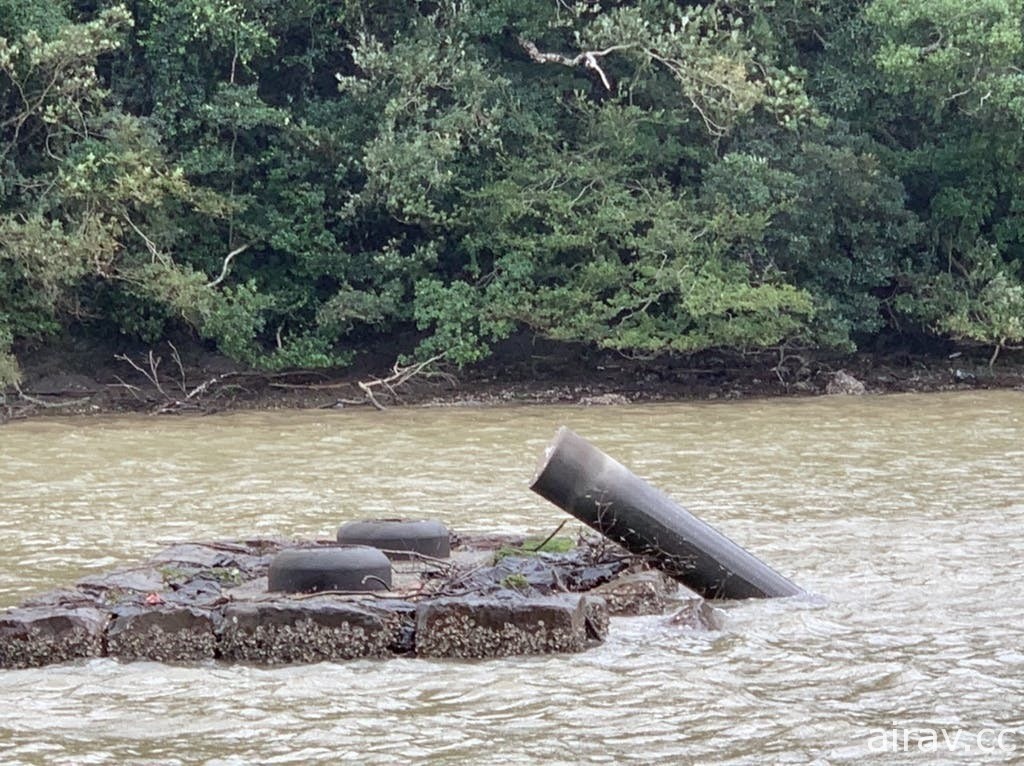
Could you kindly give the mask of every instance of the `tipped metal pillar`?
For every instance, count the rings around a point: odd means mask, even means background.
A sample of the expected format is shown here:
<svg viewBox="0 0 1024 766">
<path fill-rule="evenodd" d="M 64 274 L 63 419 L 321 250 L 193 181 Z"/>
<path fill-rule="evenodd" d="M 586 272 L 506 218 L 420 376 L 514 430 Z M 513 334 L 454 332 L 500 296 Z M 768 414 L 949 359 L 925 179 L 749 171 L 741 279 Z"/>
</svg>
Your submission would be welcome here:
<svg viewBox="0 0 1024 766">
<path fill-rule="evenodd" d="M 682 507 L 566 427 L 561 427 L 546 451 L 529 488 L 634 554 L 645 556 L 655 565 L 691 589 L 709 599 L 733 599 L 792 596 L 804 593 L 799 587 Z"/>
</svg>

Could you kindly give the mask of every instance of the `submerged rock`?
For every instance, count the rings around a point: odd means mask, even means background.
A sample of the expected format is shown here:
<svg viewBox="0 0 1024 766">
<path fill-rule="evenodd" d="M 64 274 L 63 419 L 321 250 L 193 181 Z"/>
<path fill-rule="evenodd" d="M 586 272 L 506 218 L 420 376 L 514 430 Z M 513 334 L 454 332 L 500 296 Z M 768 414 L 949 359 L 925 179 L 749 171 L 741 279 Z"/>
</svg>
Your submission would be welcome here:
<svg viewBox="0 0 1024 766">
<path fill-rule="evenodd" d="M 592 592 L 606 600 L 609 613 L 616 616 L 632 616 L 662 614 L 666 609 L 670 600 L 680 589 L 680 584 L 659 570 L 648 570 L 624 574 L 612 581 L 595 588 Z"/>
<path fill-rule="evenodd" d="M 708 604 L 703 598 L 695 594 L 690 598 L 684 600 L 677 610 L 669 618 L 669 623 L 678 627 L 701 631 L 720 630 L 722 626 L 721 612 Z"/>
<path fill-rule="evenodd" d="M 618 406 L 630 404 L 630 400 L 624 395 L 616 393 L 606 393 L 598 395 L 593 395 L 581 397 L 578 403 L 581 406 L 606 406 L 613 405 Z"/>
</svg>

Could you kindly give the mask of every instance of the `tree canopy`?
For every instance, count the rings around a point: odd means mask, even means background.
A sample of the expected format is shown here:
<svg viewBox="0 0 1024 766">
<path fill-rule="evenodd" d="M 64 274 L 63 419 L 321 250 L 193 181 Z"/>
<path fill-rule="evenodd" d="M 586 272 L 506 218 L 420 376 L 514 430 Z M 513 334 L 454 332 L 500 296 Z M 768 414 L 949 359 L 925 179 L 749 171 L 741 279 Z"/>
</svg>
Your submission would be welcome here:
<svg viewBox="0 0 1024 766">
<path fill-rule="evenodd" d="M 486 358 L 496 342 L 520 331 L 639 356 L 787 348 L 851 351 L 884 335 L 910 331 L 986 345 L 994 354 L 1024 340 L 1024 44 L 1022 0 L 739 0 L 682 5 L 664 0 L 598 3 L 551 0 L 437 2 L 270 0 L 0 0 L 0 384 L 18 379 L 16 351 L 69 328 L 149 342 L 185 330 L 238 361 L 263 369 L 338 366 L 395 333 L 418 333 L 417 353 L 466 364 Z"/>
</svg>

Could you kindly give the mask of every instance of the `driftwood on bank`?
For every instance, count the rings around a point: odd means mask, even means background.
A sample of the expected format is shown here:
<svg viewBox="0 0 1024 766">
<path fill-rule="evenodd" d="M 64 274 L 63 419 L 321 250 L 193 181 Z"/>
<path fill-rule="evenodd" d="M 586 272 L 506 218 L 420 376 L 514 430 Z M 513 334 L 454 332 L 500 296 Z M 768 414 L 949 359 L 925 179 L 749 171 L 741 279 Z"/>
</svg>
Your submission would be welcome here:
<svg viewBox="0 0 1024 766">
<path fill-rule="evenodd" d="M 646 557 L 650 562 L 706 598 L 786 597 L 801 594 L 800 588 L 722 534 L 681 507 L 666 495 L 651 486 L 613 459 L 564 426 L 548 447 L 530 488 L 634 554 Z"/>
<path fill-rule="evenodd" d="M 444 358 L 445 354 L 441 353 L 423 361 L 401 366 L 397 361 L 393 366 L 392 373 L 388 376 L 357 382 L 357 385 L 371 405 L 380 411 L 386 408 L 377 397 L 383 394 L 393 399 L 398 399 L 398 389 L 417 377 L 428 378 L 440 377 L 453 386 L 456 382 L 454 376 L 447 372 L 431 369 L 431 367 Z"/>
</svg>

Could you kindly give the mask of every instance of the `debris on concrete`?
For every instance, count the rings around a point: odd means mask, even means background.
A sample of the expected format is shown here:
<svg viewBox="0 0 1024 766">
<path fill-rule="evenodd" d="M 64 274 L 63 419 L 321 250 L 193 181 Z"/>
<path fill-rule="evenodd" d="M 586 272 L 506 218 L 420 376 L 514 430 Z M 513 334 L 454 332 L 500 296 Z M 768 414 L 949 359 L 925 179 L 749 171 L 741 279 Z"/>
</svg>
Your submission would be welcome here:
<svg viewBox="0 0 1024 766">
<path fill-rule="evenodd" d="M 620 548 L 595 539 L 565 540 L 564 553 L 533 552 L 522 536 L 453 534 L 450 559 L 422 556 L 394 562 L 390 591 L 293 593 L 268 591 L 267 573 L 275 556 L 284 549 L 337 547 L 335 541 L 270 539 L 175 543 L 139 565 L 84 578 L 73 584 L 29 599 L 0 615 L 0 668 L 23 668 L 94 657 L 177 662 L 218 660 L 269 665 L 404 656 L 472 658 L 582 651 L 606 639 L 610 614 L 662 614 L 673 602 L 674 594 L 686 590 Z"/>
</svg>

